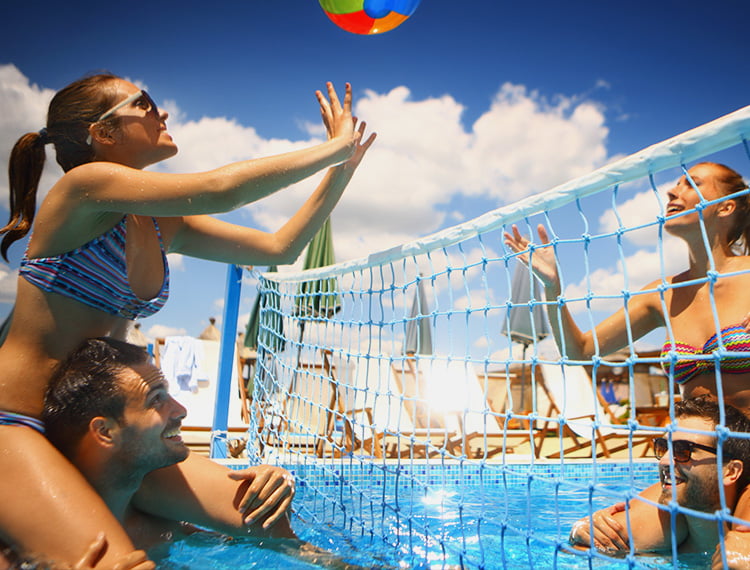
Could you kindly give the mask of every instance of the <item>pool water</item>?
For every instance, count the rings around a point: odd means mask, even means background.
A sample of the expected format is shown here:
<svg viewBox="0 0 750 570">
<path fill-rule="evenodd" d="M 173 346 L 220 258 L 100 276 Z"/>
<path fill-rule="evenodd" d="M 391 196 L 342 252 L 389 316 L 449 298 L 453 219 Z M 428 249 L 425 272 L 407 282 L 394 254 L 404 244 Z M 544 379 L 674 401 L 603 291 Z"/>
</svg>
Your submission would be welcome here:
<svg viewBox="0 0 750 570">
<path fill-rule="evenodd" d="M 342 561 L 366 568 L 470 568 L 497 569 L 658 568 L 704 568 L 711 556 L 682 557 L 674 563 L 671 558 L 641 556 L 631 559 L 614 559 L 587 551 L 572 553 L 567 550 L 567 539 L 571 525 L 589 512 L 621 500 L 632 485 L 613 482 L 598 483 L 531 476 L 525 483 L 482 485 L 425 485 L 410 479 L 396 492 L 380 485 L 360 486 L 343 483 L 325 488 L 301 484 L 295 497 L 293 526 L 301 539 L 328 550 Z M 212 536 L 194 536 L 171 547 L 168 557 L 159 563 L 161 569 L 221 569 L 282 568 L 289 570 L 337 566 L 334 560 L 317 564 L 298 558 L 286 543 L 270 540 L 261 545 L 250 539 L 224 541 Z M 655 481 L 655 475 L 647 473 L 631 483 L 636 492 Z"/>
</svg>

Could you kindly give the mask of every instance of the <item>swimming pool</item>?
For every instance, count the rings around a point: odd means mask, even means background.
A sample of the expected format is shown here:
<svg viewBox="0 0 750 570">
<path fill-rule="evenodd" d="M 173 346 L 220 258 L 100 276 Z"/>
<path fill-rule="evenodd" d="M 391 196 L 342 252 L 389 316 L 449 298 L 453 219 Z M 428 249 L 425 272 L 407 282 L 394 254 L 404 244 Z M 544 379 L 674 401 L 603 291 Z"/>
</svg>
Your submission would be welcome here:
<svg viewBox="0 0 750 570">
<path fill-rule="evenodd" d="M 581 462 L 521 464 L 463 463 L 341 463 L 314 461 L 304 465 L 285 466 L 296 475 L 298 483 L 293 525 L 301 538 L 331 551 L 349 563 L 366 567 L 425 568 L 563 568 L 655 568 L 673 564 L 670 558 L 638 556 L 635 560 L 606 558 L 586 552 L 570 553 L 565 549 L 571 524 L 588 513 L 622 499 L 630 492 L 636 492 L 657 480 L 656 462 L 651 460 L 640 462 Z M 314 568 L 318 566 L 302 561 L 286 553 L 260 549 L 250 540 L 224 542 L 212 537 L 196 537 L 174 546 L 159 568 L 175 569 Z M 682 558 L 673 566 L 684 569 L 705 563 L 705 557 Z"/>
</svg>

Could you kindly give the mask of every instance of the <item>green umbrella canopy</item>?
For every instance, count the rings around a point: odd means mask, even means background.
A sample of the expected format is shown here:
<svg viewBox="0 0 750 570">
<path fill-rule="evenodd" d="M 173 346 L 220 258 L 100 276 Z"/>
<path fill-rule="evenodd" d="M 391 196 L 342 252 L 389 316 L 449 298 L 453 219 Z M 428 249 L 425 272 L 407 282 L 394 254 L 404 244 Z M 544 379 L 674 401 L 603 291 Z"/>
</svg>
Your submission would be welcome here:
<svg viewBox="0 0 750 570">
<path fill-rule="evenodd" d="M 280 311 L 280 305 L 281 301 L 276 281 L 261 279 L 261 289 L 257 295 L 251 311 L 247 326 L 244 345 L 252 350 L 257 350 L 261 343 L 274 353 L 284 351 L 285 345 L 282 315 Z M 277 266 L 269 266 L 268 273 L 277 272 Z"/>
<path fill-rule="evenodd" d="M 302 282 L 298 290 L 298 296 L 295 303 L 297 315 L 311 315 L 318 318 L 328 318 L 341 309 L 341 300 L 338 290 L 338 283 L 336 278 L 328 278 Z M 303 266 L 303 270 L 313 269 L 335 264 L 335 259 L 330 218 L 328 218 L 309 244 Z"/>
</svg>

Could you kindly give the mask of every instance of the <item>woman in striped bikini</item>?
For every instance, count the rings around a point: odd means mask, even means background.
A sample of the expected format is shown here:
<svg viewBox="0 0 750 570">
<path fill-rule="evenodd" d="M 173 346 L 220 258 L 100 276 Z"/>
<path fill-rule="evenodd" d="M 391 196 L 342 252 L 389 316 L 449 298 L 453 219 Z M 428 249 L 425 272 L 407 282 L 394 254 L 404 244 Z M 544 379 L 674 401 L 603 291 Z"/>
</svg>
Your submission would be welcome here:
<svg viewBox="0 0 750 570">
<path fill-rule="evenodd" d="M 326 95 L 316 92 L 329 140 L 310 148 L 276 156 L 234 163 L 205 173 L 169 174 L 144 171 L 144 167 L 173 156 L 178 149 L 166 129 L 167 113 L 159 109 L 144 90 L 114 75 L 96 75 L 79 80 L 57 93 L 50 104 L 46 128 L 25 135 L 15 144 L 9 164 L 11 216 L 0 249 L 5 257 L 9 246 L 28 233 L 34 220 L 34 231 L 21 265 L 12 324 L 0 355 L 0 537 L 22 552 L 31 552 L 72 566 L 101 530 L 110 544 L 98 568 L 110 568 L 133 551 L 133 544 L 92 488 L 46 440 L 40 418 L 45 390 L 55 366 L 85 339 L 125 332 L 128 321 L 156 313 L 167 300 L 169 286 L 167 251 L 241 265 L 291 264 L 331 212 L 375 136 L 362 140 L 366 127 L 351 116 L 351 89 L 348 84 L 342 103 L 329 82 Z M 194 454 L 183 463 L 150 476 L 139 491 L 138 508 L 163 517 L 203 524 L 243 525 L 243 512 L 225 521 L 216 506 L 218 497 L 233 499 L 241 482 L 228 479 L 226 469 Z M 246 205 L 325 169 L 329 169 L 316 190 L 292 217 L 274 234 L 222 222 L 210 216 Z M 52 143 L 65 174 L 50 190 L 35 215 L 36 192 L 48 143 Z M 274 501 L 289 504 L 291 490 L 272 487 L 251 501 L 253 511 Z M 253 489 L 270 476 L 253 475 Z"/>
<path fill-rule="evenodd" d="M 609 354 L 628 345 L 627 320 L 634 340 L 668 323 L 673 337 L 667 339 L 662 350 L 663 368 L 679 385 L 684 399 L 705 395 L 720 397 L 750 417 L 750 256 L 750 201 L 747 194 L 733 195 L 749 188 L 741 175 L 727 166 L 707 162 L 694 165 L 669 193 L 664 230 L 686 241 L 689 249 L 689 265 L 686 271 L 666 279 L 663 301 L 658 291 L 662 281 L 657 279 L 643 289 L 652 291 L 635 294 L 628 300 L 628 314 L 621 310 L 603 321 L 592 331 L 581 332 L 565 305 L 549 314 L 558 347 L 572 360 L 585 360 L 594 356 L 596 336 L 600 356 Z M 674 537 L 671 531 L 671 516 L 652 505 L 665 496 L 671 501 L 671 492 L 679 493 L 690 477 L 691 459 L 674 463 L 675 482 L 668 476 L 638 495 L 653 502 L 631 501 L 628 514 L 631 528 L 639 528 L 639 537 L 648 537 L 645 543 L 633 545 L 636 550 L 661 550 L 670 548 L 672 540 L 681 541 L 687 532 L 683 515 L 677 516 Z M 594 540 L 598 548 L 614 551 L 629 551 L 624 503 L 593 514 Z M 533 270 L 544 285 L 547 299 L 554 300 L 562 293 L 552 247 L 534 249 Z M 733 528 L 724 537 L 737 557 L 750 551 L 750 532 L 739 532 Z M 750 491 L 747 486 L 736 503 L 727 507 L 738 518 L 750 521 Z M 505 236 L 506 244 L 516 252 L 525 252 L 529 243 L 514 226 L 512 233 Z M 574 528 L 575 540 L 590 542 L 588 517 L 584 525 Z M 697 209 L 702 199 L 706 201 L 721 200 L 704 207 L 702 213 L 706 242 Z M 542 244 L 550 243 L 545 228 L 539 225 L 538 232 Z M 722 481 L 721 466 L 717 466 L 717 486 Z M 719 552 L 713 560 L 722 566 Z M 528 255 L 521 255 L 522 260 L 528 261 Z"/>
<path fill-rule="evenodd" d="M 596 336 L 600 356 L 610 354 L 628 345 L 628 322 L 634 340 L 668 324 L 674 336 L 664 344 L 662 355 L 664 368 L 680 386 L 683 396 L 687 398 L 707 393 L 717 395 L 716 379 L 721 377 L 723 397 L 728 403 L 750 415 L 750 259 L 750 201 L 747 194 L 732 196 L 748 188 L 742 176 L 727 166 L 714 163 L 700 163 L 691 168 L 669 192 L 664 229 L 687 242 L 689 250 L 689 269 L 668 279 L 663 301 L 658 291 L 661 278 L 643 288 L 652 292 L 633 294 L 628 301 L 628 314 L 622 309 L 598 324 L 594 330 L 581 332 L 565 305 L 551 310 L 550 321 L 557 344 L 570 360 L 585 360 L 594 356 Z M 554 301 L 562 292 L 552 246 L 534 249 L 533 271 L 544 285 L 546 298 Z M 524 252 L 529 244 L 514 225 L 512 234 L 505 233 L 505 242 L 515 252 Z M 702 200 L 708 201 L 728 198 L 703 208 L 703 220 L 710 251 L 706 251 L 698 211 L 694 209 Z M 541 224 L 537 230 L 542 244 L 550 243 L 546 230 Z M 712 356 L 721 346 L 732 353 L 717 360 Z M 711 269 L 712 259 L 715 283 L 711 294 L 711 280 L 705 280 Z M 720 327 L 718 334 L 714 316 L 714 304 Z M 521 254 L 521 261 L 528 262 L 528 254 Z M 736 251 L 741 244 L 742 254 Z"/>
</svg>

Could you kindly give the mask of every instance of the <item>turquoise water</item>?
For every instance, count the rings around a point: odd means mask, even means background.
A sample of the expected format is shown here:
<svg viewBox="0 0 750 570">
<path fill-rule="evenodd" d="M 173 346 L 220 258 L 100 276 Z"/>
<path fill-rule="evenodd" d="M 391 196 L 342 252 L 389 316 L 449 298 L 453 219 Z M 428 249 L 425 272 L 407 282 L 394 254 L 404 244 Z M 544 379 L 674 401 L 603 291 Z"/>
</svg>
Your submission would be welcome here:
<svg viewBox="0 0 750 570">
<path fill-rule="evenodd" d="M 347 563 L 366 568 L 481 568 L 489 569 L 556 568 L 660 568 L 666 565 L 678 568 L 706 567 L 707 557 L 680 558 L 677 563 L 662 557 L 638 557 L 634 559 L 614 559 L 587 552 L 567 553 L 567 538 L 571 524 L 588 513 L 621 499 L 631 488 L 637 491 L 654 482 L 656 473 L 646 470 L 630 482 L 607 479 L 600 483 L 574 477 L 526 477 L 526 481 L 500 484 L 426 484 L 417 478 L 406 478 L 401 486 L 391 488 L 377 484 L 378 477 L 370 477 L 364 486 L 361 480 L 355 483 L 339 478 L 336 485 L 322 485 L 318 475 L 298 474 L 300 485 L 295 499 L 293 525 L 300 538 L 328 550 Z M 288 570 L 324 567 L 296 558 L 287 544 L 271 541 L 260 545 L 248 539 L 224 541 L 212 536 L 195 536 L 171 547 L 168 558 L 159 564 L 162 569 L 217 569 L 284 568 Z M 385 474 L 383 481 L 393 481 L 393 474 Z"/>
</svg>

